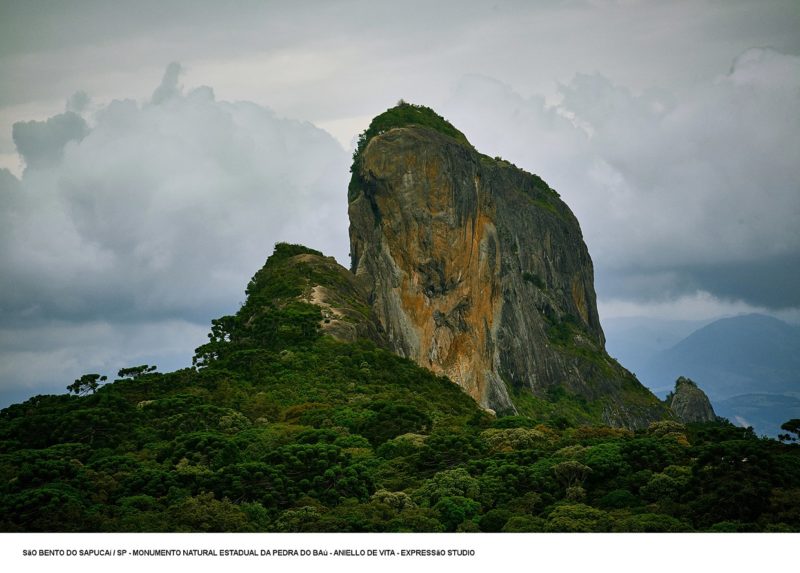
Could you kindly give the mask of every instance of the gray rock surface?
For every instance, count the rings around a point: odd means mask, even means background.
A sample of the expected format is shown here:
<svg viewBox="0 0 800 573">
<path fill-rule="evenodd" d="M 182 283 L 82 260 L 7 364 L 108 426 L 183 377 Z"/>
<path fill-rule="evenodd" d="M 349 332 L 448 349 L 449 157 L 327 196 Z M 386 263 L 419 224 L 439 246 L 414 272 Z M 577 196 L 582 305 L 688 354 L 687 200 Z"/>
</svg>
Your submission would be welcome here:
<svg viewBox="0 0 800 573">
<path fill-rule="evenodd" d="M 697 385 L 693 380 L 683 377 L 679 377 L 676 382 L 674 391 L 667 396 L 666 402 L 678 420 L 684 423 L 699 422 L 716 421 L 717 417 L 707 396 Z"/>
<path fill-rule="evenodd" d="M 664 405 L 604 351 L 604 337 L 597 314 L 592 263 L 576 217 L 544 181 L 502 160 L 482 156 L 470 146 L 428 127 L 409 126 L 390 129 L 370 139 L 354 164 L 349 199 L 352 269 L 364 290 L 392 350 L 456 381 L 483 406 L 501 413 L 542 414 L 555 403 L 568 408 L 578 420 L 637 428 L 668 415 Z"/>
</svg>

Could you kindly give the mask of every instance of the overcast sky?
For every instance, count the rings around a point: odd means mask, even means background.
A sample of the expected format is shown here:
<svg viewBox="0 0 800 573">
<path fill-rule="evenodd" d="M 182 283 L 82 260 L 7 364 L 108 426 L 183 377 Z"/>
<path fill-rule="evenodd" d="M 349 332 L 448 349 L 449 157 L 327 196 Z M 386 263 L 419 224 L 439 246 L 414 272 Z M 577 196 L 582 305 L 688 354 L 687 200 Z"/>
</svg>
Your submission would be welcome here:
<svg viewBox="0 0 800 573">
<path fill-rule="evenodd" d="M 193 349 L 203 342 L 211 319 L 237 309 L 247 282 L 280 240 L 306 243 L 348 264 L 346 189 L 353 140 L 372 118 L 401 98 L 433 107 L 460 128 L 482 153 L 501 156 L 544 178 L 576 212 L 595 264 L 601 317 L 642 316 L 696 320 L 759 310 L 797 321 L 800 309 L 800 2 L 788 1 L 651 1 L 432 2 L 106 1 L 54 2 L 0 1 L 0 406 L 41 391 L 59 391 L 85 371 L 115 375 L 118 368 L 147 362 L 168 369 L 189 365 Z"/>
</svg>

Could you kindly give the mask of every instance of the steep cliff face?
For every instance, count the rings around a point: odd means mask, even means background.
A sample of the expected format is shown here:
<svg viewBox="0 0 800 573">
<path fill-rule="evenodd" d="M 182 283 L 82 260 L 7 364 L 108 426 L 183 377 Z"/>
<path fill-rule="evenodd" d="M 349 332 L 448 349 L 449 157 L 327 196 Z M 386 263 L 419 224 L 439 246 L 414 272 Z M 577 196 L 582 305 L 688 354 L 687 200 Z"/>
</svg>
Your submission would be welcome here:
<svg viewBox="0 0 800 573">
<path fill-rule="evenodd" d="M 676 380 L 674 391 L 670 393 L 666 400 L 667 404 L 675 415 L 678 420 L 684 423 L 697 422 L 705 422 L 716 421 L 717 417 L 707 396 L 697 385 L 693 380 L 683 377 L 681 377 Z"/>
<path fill-rule="evenodd" d="M 556 404 L 578 420 L 638 427 L 663 416 L 666 408 L 630 374 L 604 352 L 604 338 L 596 310 L 592 264 L 577 221 L 570 210 L 542 180 L 507 163 L 477 153 L 456 129 L 428 109 L 405 104 L 375 118 L 355 157 L 349 195 L 352 270 L 363 286 L 391 349 L 434 371 L 448 376 L 484 406 L 502 413 L 542 414 Z M 406 119 L 396 111 L 407 112 L 406 105 L 424 121 Z"/>
</svg>

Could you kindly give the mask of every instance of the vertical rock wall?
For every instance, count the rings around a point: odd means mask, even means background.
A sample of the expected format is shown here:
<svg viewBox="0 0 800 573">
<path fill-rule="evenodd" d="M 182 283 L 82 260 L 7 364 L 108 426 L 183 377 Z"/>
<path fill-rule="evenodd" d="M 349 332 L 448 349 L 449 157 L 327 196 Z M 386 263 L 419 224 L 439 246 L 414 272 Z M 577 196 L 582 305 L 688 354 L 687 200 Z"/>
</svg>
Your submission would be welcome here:
<svg viewBox="0 0 800 573">
<path fill-rule="evenodd" d="M 425 126 L 392 128 L 368 140 L 354 163 L 349 202 L 352 270 L 366 292 L 391 348 L 433 371 L 447 375 L 484 406 L 502 413 L 523 412 L 556 395 L 570 399 L 588 420 L 628 426 L 643 425 L 664 415 L 664 406 L 631 375 L 605 354 L 604 339 L 596 308 L 592 264 L 574 214 L 542 180 L 503 161 L 484 157 L 466 144 Z"/>
</svg>

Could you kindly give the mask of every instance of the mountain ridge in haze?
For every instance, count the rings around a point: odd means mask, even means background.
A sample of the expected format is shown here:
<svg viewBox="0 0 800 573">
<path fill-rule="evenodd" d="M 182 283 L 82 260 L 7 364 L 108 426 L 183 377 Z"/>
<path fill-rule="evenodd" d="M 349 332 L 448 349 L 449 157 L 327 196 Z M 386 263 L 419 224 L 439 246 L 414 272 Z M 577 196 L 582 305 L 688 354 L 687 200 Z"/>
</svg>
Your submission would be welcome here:
<svg viewBox="0 0 800 573">
<path fill-rule="evenodd" d="M 650 387 L 657 388 L 669 384 L 681 375 L 697 380 L 712 400 L 720 400 L 747 393 L 768 393 L 777 394 L 800 391 L 800 327 L 796 327 L 771 316 L 753 313 L 720 319 L 697 330 L 670 348 L 656 354 L 639 374 Z"/>
<path fill-rule="evenodd" d="M 740 426 L 752 426 L 757 433 L 776 436 L 780 433 L 780 425 L 791 418 L 800 417 L 800 328 L 770 316 L 753 313 L 723 318 L 701 326 L 670 346 L 648 356 L 636 353 L 637 347 L 629 343 L 617 323 L 611 330 L 615 348 L 622 350 L 624 355 L 623 362 L 633 368 L 641 381 L 659 395 L 663 395 L 679 376 L 686 376 L 696 380 L 709 397 L 717 414 Z M 634 326 L 642 333 L 641 321 L 633 321 Z M 638 349 L 646 348 L 648 343 L 642 343 Z M 681 323 L 678 328 L 687 326 L 692 323 Z M 658 324 L 651 329 L 658 332 Z"/>
</svg>

